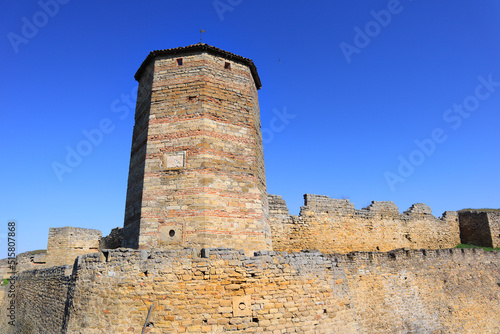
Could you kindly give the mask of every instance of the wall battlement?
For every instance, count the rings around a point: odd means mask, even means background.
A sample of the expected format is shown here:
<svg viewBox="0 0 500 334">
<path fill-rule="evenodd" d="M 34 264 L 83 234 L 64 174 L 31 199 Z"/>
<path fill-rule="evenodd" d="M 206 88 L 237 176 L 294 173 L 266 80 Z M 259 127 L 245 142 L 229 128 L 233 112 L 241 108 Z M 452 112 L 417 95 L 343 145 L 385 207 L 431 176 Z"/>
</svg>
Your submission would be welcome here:
<svg viewBox="0 0 500 334">
<path fill-rule="evenodd" d="M 338 215 L 352 215 L 365 216 L 371 214 L 390 216 L 395 216 L 404 215 L 411 216 L 432 215 L 432 211 L 430 207 L 423 203 L 415 203 L 407 210 L 401 214 L 398 207 L 391 201 L 372 201 L 370 205 L 361 209 L 356 209 L 353 203 L 348 199 L 335 199 L 324 195 L 304 194 L 304 206 L 302 206 L 298 216 L 307 215 L 307 211 L 311 211 L 317 214 L 324 213 Z M 268 195 L 274 199 L 273 202 L 269 202 L 270 210 L 276 210 L 275 206 L 281 208 L 282 211 L 289 212 L 285 202 L 280 196 L 272 195 Z"/>
<path fill-rule="evenodd" d="M 461 242 L 457 212 L 446 211 L 441 218 L 436 218 L 429 207 L 422 203 L 413 204 L 407 211 L 400 213 L 398 208 L 393 202 L 383 201 L 374 201 L 367 207 L 359 210 L 355 209 L 354 204 L 346 199 L 334 199 L 326 196 L 306 194 L 304 198 L 304 203 L 298 216 L 289 215 L 285 201 L 279 196 L 269 195 L 269 209 L 273 240 L 273 249 L 285 251 L 299 251 L 305 249 L 316 249 L 326 253 L 336 252 L 341 253 L 347 253 L 353 251 L 386 251 L 399 248 L 417 249 L 422 248 L 433 249 L 454 247 Z"/>
</svg>

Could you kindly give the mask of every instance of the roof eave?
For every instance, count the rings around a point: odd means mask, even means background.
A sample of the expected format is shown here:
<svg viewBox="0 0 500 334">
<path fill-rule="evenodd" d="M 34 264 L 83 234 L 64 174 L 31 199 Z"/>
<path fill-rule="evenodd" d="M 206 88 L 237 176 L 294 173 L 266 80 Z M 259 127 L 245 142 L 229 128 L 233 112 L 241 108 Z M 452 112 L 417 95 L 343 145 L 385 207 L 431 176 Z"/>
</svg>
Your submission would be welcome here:
<svg viewBox="0 0 500 334">
<path fill-rule="evenodd" d="M 190 45 L 185 47 L 181 47 L 169 49 L 151 51 L 139 68 L 134 77 L 138 81 L 139 81 L 149 63 L 159 56 L 175 55 L 179 55 L 184 54 L 190 52 L 205 52 L 222 57 L 226 59 L 236 61 L 246 65 L 249 67 L 257 89 L 260 89 L 262 85 L 255 65 L 252 60 L 229 52 L 209 45 L 204 43 L 197 43 L 199 44 Z"/>
</svg>

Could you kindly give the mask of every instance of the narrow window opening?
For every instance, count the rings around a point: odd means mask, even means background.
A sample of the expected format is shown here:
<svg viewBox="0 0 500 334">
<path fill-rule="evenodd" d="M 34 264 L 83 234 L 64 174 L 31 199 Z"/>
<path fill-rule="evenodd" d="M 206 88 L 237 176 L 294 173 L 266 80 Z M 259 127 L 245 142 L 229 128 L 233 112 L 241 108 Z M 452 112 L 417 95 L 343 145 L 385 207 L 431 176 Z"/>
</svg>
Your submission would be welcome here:
<svg viewBox="0 0 500 334">
<path fill-rule="evenodd" d="M 108 262 L 109 260 L 109 252 L 107 251 L 102 251 L 103 254 L 105 258 L 105 262 Z"/>
<path fill-rule="evenodd" d="M 228 70 L 232 69 L 231 68 L 231 64 L 229 62 L 225 62 L 224 68 Z"/>
<path fill-rule="evenodd" d="M 183 59 L 181 58 L 180 58 L 176 59 L 176 61 L 178 66 L 182 66 L 183 64 Z"/>
</svg>

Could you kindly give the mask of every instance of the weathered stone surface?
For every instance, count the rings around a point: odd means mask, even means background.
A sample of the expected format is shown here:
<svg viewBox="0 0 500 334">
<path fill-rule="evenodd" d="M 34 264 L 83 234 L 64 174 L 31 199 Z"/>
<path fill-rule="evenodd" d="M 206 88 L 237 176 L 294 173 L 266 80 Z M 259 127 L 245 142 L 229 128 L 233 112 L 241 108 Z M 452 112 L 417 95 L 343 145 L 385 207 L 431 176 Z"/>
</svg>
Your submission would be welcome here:
<svg viewBox="0 0 500 334">
<path fill-rule="evenodd" d="M 191 249 L 144 252 L 135 250 L 117 249 L 107 251 L 105 257 L 97 253 L 79 257 L 72 272 L 65 266 L 23 272 L 18 278 L 18 325 L 29 329 L 28 333 L 137 333 L 142 330 L 150 305 L 155 304 L 150 319 L 149 333 L 216 333 L 223 332 L 246 333 L 258 332 L 265 333 L 417 333 L 499 333 L 500 294 L 498 284 L 500 273 L 500 253 L 471 249 L 421 250 L 397 250 L 389 252 L 361 252 L 325 255 L 318 252 L 287 253 L 263 251 L 250 258 L 237 251 L 226 249 L 208 249 L 205 258 L 194 257 Z M 4 326 L 1 333 L 19 333 L 22 329 Z"/>
<path fill-rule="evenodd" d="M 459 211 L 460 231 L 462 243 L 467 244 L 472 244 L 487 247 L 500 247 L 500 212 L 470 211 Z"/>
<path fill-rule="evenodd" d="M 77 256 L 99 251 L 99 243 L 103 234 L 99 230 L 73 227 L 69 227 L 54 228 L 50 228 L 49 232 L 47 248 L 47 255 L 45 259 L 46 266 L 64 265 L 68 265 L 72 264 Z"/>
<path fill-rule="evenodd" d="M 135 248 L 169 248 L 192 247 L 197 249 L 222 246 L 244 249 L 249 254 L 256 250 L 271 249 L 271 238 L 268 217 L 268 209 L 257 90 L 260 85 L 253 63 L 249 60 L 203 44 L 182 48 L 151 53 L 136 75 L 139 85 L 130 167 L 124 228 L 123 246 Z"/>
<path fill-rule="evenodd" d="M 348 199 L 333 199 L 326 196 L 304 194 L 305 204 L 301 209 L 299 216 L 289 215 L 284 201 L 280 196 L 269 195 L 270 215 L 270 222 L 273 240 L 273 246 L 275 250 L 293 252 L 310 249 L 315 249 L 325 253 L 346 253 L 354 251 L 386 251 L 399 248 L 419 249 L 424 248 L 431 249 L 450 248 L 454 247 L 460 243 L 460 234 L 457 212 L 448 211 L 439 219 L 432 215 L 430 208 L 424 204 L 415 204 L 405 212 L 401 214 L 393 202 L 374 202 L 369 206 L 358 211 Z"/>
</svg>

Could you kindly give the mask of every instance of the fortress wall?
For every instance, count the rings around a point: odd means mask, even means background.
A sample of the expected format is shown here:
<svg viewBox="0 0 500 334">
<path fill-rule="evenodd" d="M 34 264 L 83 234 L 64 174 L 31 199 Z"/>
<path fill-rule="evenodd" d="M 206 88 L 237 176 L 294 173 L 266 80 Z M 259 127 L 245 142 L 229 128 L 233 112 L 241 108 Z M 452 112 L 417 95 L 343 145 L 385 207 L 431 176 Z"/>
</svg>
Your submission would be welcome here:
<svg viewBox="0 0 500 334">
<path fill-rule="evenodd" d="M 98 251 L 102 234 L 100 230 L 72 227 L 64 227 L 60 228 L 50 228 L 49 232 L 47 248 L 47 254 L 45 261 L 47 266 L 66 265 L 73 264 L 77 256 Z"/>
<path fill-rule="evenodd" d="M 15 276 L 15 296 L 16 294 L 15 322 L 16 326 L 12 326 L 6 323 L 9 319 L 6 313 L 11 298 L 4 298 L 0 312 L 0 333 L 4 334 L 19 333 L 34 334 L 61 333 L 65 311 L 68 290 L 71 280 L 71 276 L 72 266 L 58 266 L 49 268 L 30 270 L 24 271 Z"/>
<path fill-rule="evenodd" d="M 324 255 L 318 252 L 289 253 L 262 251 L 251 257 L 230 249 L 205 249 L 199 258 L 192 249 L 155 251 L 118 249 L 78 257 L 72 276 L 69 275 L 69 266 L 27 271 L 19 275 L 19 327 L 13 332 L 5 330 L 1 333 L 20 333 L 23 326 L 25 333 L 61 333 L 60 326 L 66 323 L 65 333 L 140 333 L 145 322 L 150 305 L 155 303 L 149 321 L 148 333 L 219 333 L 224 332 L 247 333 L 289 333 L 498 333 L 500 329 L 500 251 L 488 252 L 476 249 L 416 250 L 397 250 L 385 253 L 375 252 Z"/>
<path fill-rule="evenodd" d="M 399 209 L 391 202 L 374 202 L 369 206 L 358 211 L 348 199 L 333 199 L 326 196 L 305 194 L 305 204 L 301 209 L 299 216 L 289 215 L 284 201 L 280 196 L 270 195 L 270 222 L 272 230 L 274 250 L 292 252 L 307 249 L 315 249 L 325 253 L 347 253 L 353 251 L 387 251 L 399 248 L 418 249 L 422 248 L 433 249 L 454 247 L 460 243 L 460 237 L 457 212 L 447 211 L 439 219 L 432 215 L 430 208 L 424 204 L 415 204 L 403 213 L 399 213 Z"/>
<path fill-rule="evenodd" d="M 278 254 L 271 252 L 263 252 L 254 257 L 247 257 L 241 252 L 225 249 L 210 249 L 202 253 L 206 258 L 194 258 L 190 250 L 165 250 L 160 252 L 136 251 L 120 249 L 108 251 L 106 257 L 93 254 L 78 258 L 78 273 L 67 333 L 139 333 L 146 320 L 150 303 L 155 303 L 150 319 L 153 324 L 150 328 L 150 333 L 173 333 L 266 332 L 284 332 L 293 328 L 300 332 L 331 333 L 332 328 L 344 333 L 356 332 L 355 314 L 350 304 L 348 287 L 346 283 L 344 272 L 328 259 L 318 253 Z"/>
<path fill-rule="evenodd" d="M 472 244 L 487 247 L 500 247 L 500 212 L 471 211 L 459 211 L 460 223 L 460 232 L 463 244 Z"/>
<path fill-rule="evenodd" d="M 111 230 L 110 234 L 100 239 L 99 250 L 105 249 L 115 249 L 121 247 L 123 239 L 123 230 L 120 226 Z"/>
<path fill-rule="evenodd" d="M 500 333 L 500 252 L 486 252 L 481 249 L 445 249 L 441 250 L 401 250 L 385 253 L 355 253 L 331 256 L 346 272 L 351 294 L 351 306 L 355 309 L 360 333 Z"/>
<path fill-rule="evenodd" d="M 11 276 L 10 272 L 11 272 L 10 266 L 7 258 L 3 259 L 0 259 L 0 305 L 2 305 L 1 302 L 6 294 L 7 293 L 8 285 L 2 285 L 3 283 L 3 279 L 7 279 Z"/>
<path fill-rule="evenodd" d="M 500 212 L 488 212 L 488 218 L 492 240 L 492 247 L 500 247 Z"/>
</svg>

